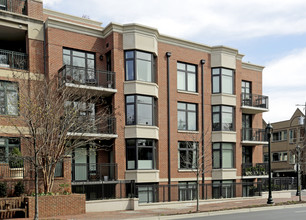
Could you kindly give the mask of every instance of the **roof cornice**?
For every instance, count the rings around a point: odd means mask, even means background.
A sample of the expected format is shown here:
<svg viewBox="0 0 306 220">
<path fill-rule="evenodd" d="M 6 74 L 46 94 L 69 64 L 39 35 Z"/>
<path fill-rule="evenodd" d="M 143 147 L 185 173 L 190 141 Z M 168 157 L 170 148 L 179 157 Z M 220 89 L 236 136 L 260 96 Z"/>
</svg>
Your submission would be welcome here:
<svg viewBox="0 0 306 220">
<path fill-rule="evenodd" d="M 103 22 L 96 21 L 89 19 L 79 17 L 63 13 L 56 11 L 55 11 L 48 9 L 43 9 L 43 13 L 47 15 L 52 16 L 69 20 L 79 22 L 90 25 L 98 26 L 101 27 L 102 23 Z"/>
<path fill-rule="evenodd" d="M 263 66 L 258 65 L 249 63 L 242 62 L 242 68 L 256 71 L 262 72 L 265 67 Z"/>
</svg>

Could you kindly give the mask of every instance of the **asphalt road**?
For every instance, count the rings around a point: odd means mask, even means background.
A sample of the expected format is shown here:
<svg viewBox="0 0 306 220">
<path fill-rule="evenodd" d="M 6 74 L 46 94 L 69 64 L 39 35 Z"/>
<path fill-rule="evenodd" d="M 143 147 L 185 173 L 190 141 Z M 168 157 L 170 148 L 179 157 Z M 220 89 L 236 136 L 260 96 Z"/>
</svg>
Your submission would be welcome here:
<svg viewBox="0 0 306 220">
<path fill-rule="evenodd" d="M 229 212 L 224 212 L 220 213 L 216 212 L 210 214 L 214 216 L 205 216 L 200 214 L 196 216 L 189 217 L 185 215 L 183 218 L 183 216 L 176 218 L 172 218 L 175 219 L 198 220 L 253 220 L 302 220 L 306 219 L 306 207 L 302 207 L 294 208 L 293 208 L 289 206 L 285 207 L 271 207 L 271 210 L 255 211 L 255 210 L 250 212 L 244 209 L 245 213 L 240 213 L 243 211 L 236 210 L 237 213 L 233 210 Z M 226 213 L 231 213 L 229 214 L 224 214 Z"/>
</svg>

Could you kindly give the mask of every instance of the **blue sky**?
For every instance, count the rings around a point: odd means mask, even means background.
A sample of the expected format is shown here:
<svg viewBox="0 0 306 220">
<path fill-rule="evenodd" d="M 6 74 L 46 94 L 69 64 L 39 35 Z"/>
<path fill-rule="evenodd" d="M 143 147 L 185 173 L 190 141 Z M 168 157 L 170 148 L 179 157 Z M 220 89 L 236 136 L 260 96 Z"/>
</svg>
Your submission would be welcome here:
<svg viewBox="0 0 306 220">
<path fill-rule="evenodd" d="M 262 116 L 268 122 L 275 122 L 289 119 L 297 107 L 296 104 L 305 104 L 306 98 L 306 0 L 300 0 L 202 0 L 156 0 L 152 1 L 136 0 L 44 0 L 44 7 L 53 10 L 78 16 L 88 15 L 92 20 L 103 22 L 103 27 L 112 22 L 123 24 L 130 23 L 137 23 L 157 28 L 160 33 L 212 46 L 221 45 L 237 48 L 241 54 L 245 55 L 243 61 L 265 66 L 263 73 L 263 94 L 269 96 L 270 111 Z"/>
</svg>

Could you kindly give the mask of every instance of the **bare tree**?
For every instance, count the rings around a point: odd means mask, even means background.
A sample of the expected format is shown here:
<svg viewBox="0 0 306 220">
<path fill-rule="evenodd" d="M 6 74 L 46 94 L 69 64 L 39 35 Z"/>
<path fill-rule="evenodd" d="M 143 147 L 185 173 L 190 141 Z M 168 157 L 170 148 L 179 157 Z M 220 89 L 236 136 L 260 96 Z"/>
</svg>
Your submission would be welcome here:
<svg viewBox="0 0 306 220">
<path fill-rule="evenodd" d="M 23 158 L 30 162 L 34 168 L 35 172 L 35 207 L 38 207 L 37 199 L 38 189 L 38 174 L 41 173 L 43 181 L 43 189 L 44 193 L 52 192 L 56 164 L 61 161 L 66 155 L 71 153 L 76 148 L 92 142 L 93 146 L 100 135 L 90 135 L 90 133 L 106 133 L 110 127 L 110 115 L 108 109 L 104 107 L 103 101 L 98 95 L 84 89 L 79 93 L 80 89 L 72 90 L 68 87 L 64 86 L 59 86 L 57 77 L 50 79 L 45 79 L 43 76 L 37 75 L 31 78 L 23 74 L 14 74 L 14 80 L 18 82 L 19 92 L 18 102 L 14 104 L 12 99 L 11 106 L 18 106 L 19 112 L 17 118 L 7 118 L 8 122 L 16 129 L 20 136 L 24 154 Z M 35 216 L 38 216 L 38 210 L 35 208 Z"/>
<path fill-rule="evenodd" d="M 181 166 L 185 168 L 191 169 L 196 176 L 196 198 L 197 202 L 196 211 L 199 212 L 199 202 L 200 192 L 199 188 L 200 182 L 200 177 L 207 173 L 211 172 L 212 165 L 211 142 L 211 133 L 207 130 L 200 134 L 189 135 L 185 139 L 187 140 L 182 144 L 184 144 L 189 153 L 180 153 L 179 157 Z M 200 151 L 199 149 L 201 145 L 202 149 Z M 204 179 L 202 183 L 204 187 Z"/>
</svg>

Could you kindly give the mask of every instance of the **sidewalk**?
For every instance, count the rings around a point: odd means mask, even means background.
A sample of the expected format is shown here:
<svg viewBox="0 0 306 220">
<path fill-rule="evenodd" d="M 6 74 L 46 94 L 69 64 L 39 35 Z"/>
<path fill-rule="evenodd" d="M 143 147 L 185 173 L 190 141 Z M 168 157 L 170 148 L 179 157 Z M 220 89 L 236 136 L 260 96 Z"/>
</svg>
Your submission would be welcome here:
<svg viewBox="0 0 306 220">
<path fill-rule="evenodd" d="M 84 220 L 86 219 L 101 220 L 126 219 L 149 218 L 151 217 L 157 219 L 160 217 L 179 214 L 186 214 L 195 212 L 196 207 L 196 203 L 194 201 L 189 203 L 183 208 L 165 208 L 161 209 L 141 210 L 134 211 L 130 210 L 122 211 L 102 212 L 88 213 L 80 215 L 67 216 L 51 217 L 45 219 L 65 219 L 69 220 L 76 219 L 80 219 Z M 200 212 L 208 212 L 224 210 L 228 209 L 247 208 L 256 207 L 261 205 L 266 206 L 267 199 L 264 199 L 260 197 L 256 197 L 250 198 L 237 198 L 218 200 L 208 200 L 200 205 Z M 293 196 L 290 198 L 277 198 L 273 199 L 274 203 L 278 203 L 290 201 L 298 201 L 299 198 L 297 196 Z"/>
</svg>

